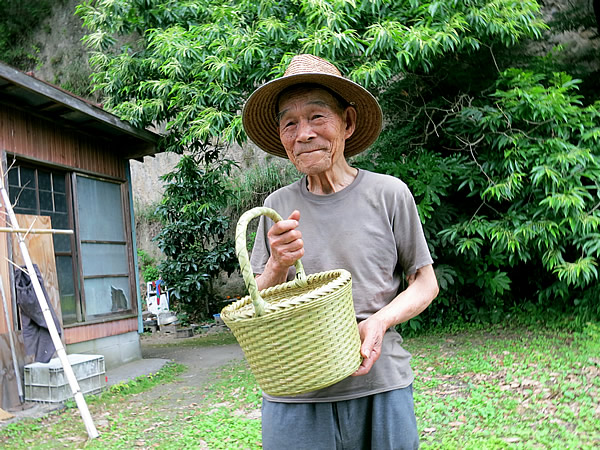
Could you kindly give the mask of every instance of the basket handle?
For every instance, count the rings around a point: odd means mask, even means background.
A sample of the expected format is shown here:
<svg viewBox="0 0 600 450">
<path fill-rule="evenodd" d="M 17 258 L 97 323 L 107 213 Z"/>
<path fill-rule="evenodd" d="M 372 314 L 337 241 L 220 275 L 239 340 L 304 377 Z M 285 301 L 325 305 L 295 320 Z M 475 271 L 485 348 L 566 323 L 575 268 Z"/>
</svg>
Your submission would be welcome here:
<svg viewBox="0 0 600 450">
<path fill-rule="evenodd" d="M 259 316 L 264 314 L 266 303 L 260 295 L 249 260 L 248 252 L 246 246 L 246 233 L 248 223 L 253 219 L 262 215 L 266 215 L 275 222 L 279 222 L 282 218 L 275 210 L 265 207 L 256 207 L 246 212 L 239 218 L 236 229 L 236 254 L 240 263 L 241 271 L 246 287 L 248 290 L 254 306 L 256 315 Z M 307 285 L 306 276 L 300 258 L 294 263 L 296 270 L 296 283 L 299 287 L 303 287 Z"/>
</svg>

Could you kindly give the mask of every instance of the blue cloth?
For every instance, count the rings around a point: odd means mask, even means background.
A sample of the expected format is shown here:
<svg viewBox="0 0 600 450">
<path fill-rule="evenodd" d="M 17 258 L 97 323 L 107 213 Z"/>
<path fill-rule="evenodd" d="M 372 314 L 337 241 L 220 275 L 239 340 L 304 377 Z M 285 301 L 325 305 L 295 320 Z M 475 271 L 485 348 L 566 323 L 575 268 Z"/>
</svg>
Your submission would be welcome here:
<svg viewBox="0 0 600 450">
<path fill-rule="evenodd" d="M 419 440 L 414 408 L 412 385 L 405 388 L 345 401 L 318 403 L 290 403 L 272 402 L 263 398 L 262 413 L 262 440 L 264 450 L 279 450 L 283 449 L 296 450 L 351 450 L 372 449 L 376 450 L 409 449 L 419 449 Z"/>
</svg>

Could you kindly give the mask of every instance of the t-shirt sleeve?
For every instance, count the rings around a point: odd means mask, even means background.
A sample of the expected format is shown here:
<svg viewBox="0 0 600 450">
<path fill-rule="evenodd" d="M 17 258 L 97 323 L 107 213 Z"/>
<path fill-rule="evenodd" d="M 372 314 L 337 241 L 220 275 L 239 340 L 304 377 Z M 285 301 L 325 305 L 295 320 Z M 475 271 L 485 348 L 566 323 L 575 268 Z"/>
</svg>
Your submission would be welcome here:
<svg viewBox="0 0 600 450">
<path fill-rule="evenodd" d="M 397 191 L 396 202 L 396 206 L 393 210 L 392 224 L 397 247 L 399 268 L 404 272 L 405 276 L 412 275 L 420 268 L 433 263 L 432 258 L 425 237 L 414 198 L 407 186 L 402 182 L 403 188 Z"/>
</svg>

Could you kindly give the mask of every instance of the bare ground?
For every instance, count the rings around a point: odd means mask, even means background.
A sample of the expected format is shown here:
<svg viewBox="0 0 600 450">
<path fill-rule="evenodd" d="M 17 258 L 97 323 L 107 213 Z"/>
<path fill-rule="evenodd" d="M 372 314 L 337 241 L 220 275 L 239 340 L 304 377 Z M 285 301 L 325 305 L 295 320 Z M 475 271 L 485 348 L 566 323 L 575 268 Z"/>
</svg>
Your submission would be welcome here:
<svg viewBox="0 0 600 450">
<path fill-rule="evenodd" d="M 175 404 L 183 402 L 187 405 L 197 402 L 202 399 L 208 386 L 214 381 L 214 374 L 217 369 L 232 362 L 243 359 L 244 355 L 239 345 L 235 344 L 204 346 L 196 346 L 184 341 L 197 339 L 193 338 L 180 339 L 170 336 L 161 336 L 158 332 L 155 336 L 141 336 L 142 355 L 144 359 L 155 358 L 167 359 L 176 363 L 185 365 L 188 369 L 174 382 L 164 386 L 158 386 L 151 390 L 139 395 L 141 401 L 152 401 L 152 399 L 162 399 Z"/>
</svg>

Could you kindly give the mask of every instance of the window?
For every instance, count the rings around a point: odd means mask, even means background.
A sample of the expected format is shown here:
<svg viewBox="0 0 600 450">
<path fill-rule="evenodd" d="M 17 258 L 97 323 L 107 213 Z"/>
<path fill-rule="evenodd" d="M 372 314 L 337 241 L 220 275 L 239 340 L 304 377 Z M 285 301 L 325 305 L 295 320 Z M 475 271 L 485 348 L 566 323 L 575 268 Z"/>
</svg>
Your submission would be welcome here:
<svg viewBox="0 0 600 450">
<path fill-rule="evenodd" d="M 23 165 L 14 165 L 9 172 L 9 195 L 16 214 L 46 215 L 51 217 L 53 229 L 76 229 L 76 236 L 53 235 L 54 249 L 63 321 L 64 325 L 91 320 L 112 314 L 120 314 L 133 310 L 128 240 L 123 213 L 122 184 L 67 172 Z"/>
<path fill-rule="evenodd" d="M 53 229 L 73 229 L 72 215 L 69 206 L 70 193 L 68 189 L 67 176 L 66 172 L 53 171 L 18 165 L 12 167 L 8 174 L 9 197 L 16 214 L 39 215 L 50 216 Z M 53 235 L 53 242 L 56 264 L 63 323 L 68 324 L 77 322 L 81 315 L 76 291 L 74 257 L 74 237 L 67 235 Z"/>
<path fill-rule="evenodd" d="M 129 274 L 129 264 L 127 256 L 127 245 L 120 184 L 77 175 L 76 179 L 77 193 L 77 204 L 79 223 L 79 237 L 81 244 L 81 258 L 84 283 L 86 315 L 93 316 L 132 309 Z"/>
</svg>

